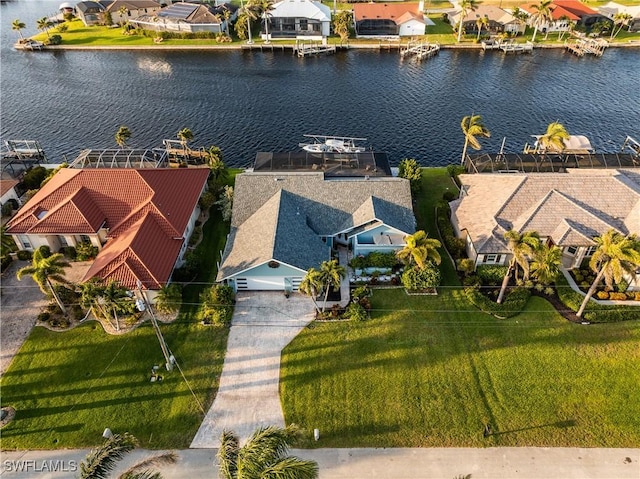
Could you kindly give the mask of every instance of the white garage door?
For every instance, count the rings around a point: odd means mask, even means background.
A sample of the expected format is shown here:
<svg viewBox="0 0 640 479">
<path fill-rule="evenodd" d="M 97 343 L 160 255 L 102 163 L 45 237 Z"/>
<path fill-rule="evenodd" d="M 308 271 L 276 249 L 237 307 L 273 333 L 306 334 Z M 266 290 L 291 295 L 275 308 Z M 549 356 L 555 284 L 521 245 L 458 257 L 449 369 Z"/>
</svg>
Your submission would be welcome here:
<svg viewBox="0 0 640 479">
<path fill-rule="evenodd" d="M 236 280 L 237 290 L 277 290 L 284 291 L 284 278 L 280 277 L 270 277 L 260 277 L 238 278 Z"/>
</svg>

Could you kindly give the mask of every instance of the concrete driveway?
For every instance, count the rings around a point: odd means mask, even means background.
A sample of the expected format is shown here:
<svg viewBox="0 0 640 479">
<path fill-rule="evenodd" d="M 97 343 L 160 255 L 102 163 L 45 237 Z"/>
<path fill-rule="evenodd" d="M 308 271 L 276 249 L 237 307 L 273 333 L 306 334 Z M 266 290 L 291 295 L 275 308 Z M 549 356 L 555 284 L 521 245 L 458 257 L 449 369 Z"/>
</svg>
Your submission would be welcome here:
<svg viewBox="0 0 640 479">
<path fill-rule="evenodd" d="M 314 307 L 311 299 L 300 294 L 293 294 L 287 299 L 282 292 L 244 292 L 238 294 L 218 393 L 212 405 L 191 444 L 191 448 L 218 448 L 221 433 L 226 429 L 234 431 L 243 443 L 258 427 L 270 425 L 285 426 L 279 395 L 279 372 L 281 351 L 313 318 Z"/>
</svg>

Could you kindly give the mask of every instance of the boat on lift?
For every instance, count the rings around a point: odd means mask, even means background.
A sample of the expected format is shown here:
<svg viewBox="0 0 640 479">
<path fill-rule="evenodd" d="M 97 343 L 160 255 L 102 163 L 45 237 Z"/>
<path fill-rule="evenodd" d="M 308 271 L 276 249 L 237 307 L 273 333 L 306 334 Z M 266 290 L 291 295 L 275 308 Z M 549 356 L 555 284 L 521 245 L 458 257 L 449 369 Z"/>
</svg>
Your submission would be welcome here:
<svg viewBox="0 0 640 479">
<path fill-rule="evenodd" d="M 366 141 L 366 138 L 318 135 L 304 135 L 304 136 L 313 140 L 306 143 L 300 143 L 299 145 L 303 150 L 314 153 L 360 153 L 368 150 L 365 146 L 356 145 L 356 142 L 361 141 Z"/>
</svg>

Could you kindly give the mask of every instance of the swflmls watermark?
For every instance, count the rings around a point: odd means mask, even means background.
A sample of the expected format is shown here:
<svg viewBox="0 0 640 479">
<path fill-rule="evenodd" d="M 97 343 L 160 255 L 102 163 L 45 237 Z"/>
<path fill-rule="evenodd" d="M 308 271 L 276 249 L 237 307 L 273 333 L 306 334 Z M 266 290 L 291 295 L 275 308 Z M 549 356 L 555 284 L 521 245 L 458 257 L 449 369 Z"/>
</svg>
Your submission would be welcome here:
<svg viewBox="0 0 640 479">
<path fill-rule="evenodd" d="M 2 463 L 2 472 L 28 472 L 33 473 L 56 472 L 76 472 L 78 469 L 78 462 L 74 460 L 4 460 Z"/>
</svg>

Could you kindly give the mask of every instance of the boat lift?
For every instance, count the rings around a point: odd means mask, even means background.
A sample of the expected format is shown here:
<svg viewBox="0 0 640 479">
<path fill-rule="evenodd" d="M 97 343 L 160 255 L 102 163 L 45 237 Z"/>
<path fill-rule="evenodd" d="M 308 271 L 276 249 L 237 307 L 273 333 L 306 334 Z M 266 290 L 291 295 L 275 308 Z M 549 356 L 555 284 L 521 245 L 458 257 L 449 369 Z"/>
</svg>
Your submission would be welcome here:
<svg viewBox="0 0 640 479">
<path fill-rule="evenodd" d="M 363 138 L 339 136 L 316 135 L 310 134 L 304 134 L 305 137 L 313 139 L 313 142 L 304 143 L 300 143 L 299 146 L 306 151 L 316 153 L 320 153 L 324 152 L 331 153 L 360 153 L 366 151 L 367 147 L 355 145 L 357 141 L 366 141 L 368 138 Z"/>
</svg>

